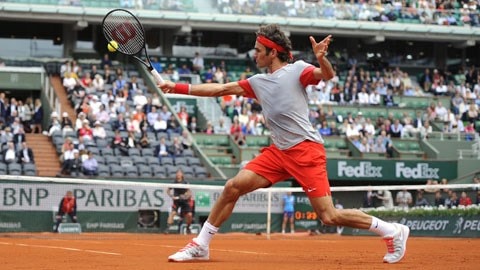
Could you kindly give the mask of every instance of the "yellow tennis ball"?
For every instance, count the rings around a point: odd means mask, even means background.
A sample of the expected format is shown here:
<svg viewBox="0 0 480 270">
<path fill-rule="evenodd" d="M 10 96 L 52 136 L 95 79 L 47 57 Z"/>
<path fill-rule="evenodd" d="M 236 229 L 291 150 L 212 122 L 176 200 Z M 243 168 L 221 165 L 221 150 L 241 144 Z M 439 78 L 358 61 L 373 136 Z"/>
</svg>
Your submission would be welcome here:
<svg viewBox="0 0 480 270">
<path fill-rule="evenodd" d="M 118 47 L 119 47 L 118 43 L 114 40 L 112 40 L 108 43 L 107 47 L 108 51 L 113 52 L 117 51 Z"/>
</svg>

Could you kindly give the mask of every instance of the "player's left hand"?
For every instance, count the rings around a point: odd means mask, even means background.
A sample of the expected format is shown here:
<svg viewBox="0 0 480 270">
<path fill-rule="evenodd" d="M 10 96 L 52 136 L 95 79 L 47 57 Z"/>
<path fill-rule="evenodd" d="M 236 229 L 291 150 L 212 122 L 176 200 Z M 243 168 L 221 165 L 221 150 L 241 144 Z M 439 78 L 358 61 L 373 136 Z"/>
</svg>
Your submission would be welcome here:
<svg viewBox="0 0 480 270">
<path fill-rule="evenodd" d="M 329 35 L 321 41 L 317 43 L 314 37 L 312 36 L 309 37 L 312 47 L 312 49 L 317 59 L 322 58 L 327 53 L 328 49 L 328 47 L 332 39 L 332 37 L 333 36 Z"/>
</svg>

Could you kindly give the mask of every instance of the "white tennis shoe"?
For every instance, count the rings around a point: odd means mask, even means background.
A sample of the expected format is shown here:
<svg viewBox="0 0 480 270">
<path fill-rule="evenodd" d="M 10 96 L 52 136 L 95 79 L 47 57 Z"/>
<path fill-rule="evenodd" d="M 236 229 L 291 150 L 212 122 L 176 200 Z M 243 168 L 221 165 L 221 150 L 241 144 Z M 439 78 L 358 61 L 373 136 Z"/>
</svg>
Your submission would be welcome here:
<svg viewBox="0 0 480 270">
<path fill-rule="evenodd" d="M 396 227 L 397 231 L 391 236 L 387 236 L 382 239 L 386 242 L 387 248 L 387 252 L 383 259 L 384 262 L 389 263 L 396 263 L 400 261 L 404 257 L 406 250 L 406 245 L 409 235 L 410 230 L 407 226 L 397 223 L 392 224 Z"/>
<path fill-rule="evenodd" d="M 194 238 L 183 248 L 174 254 L 168 257 L 168 261 L 171 262 L 182 262 L 186 261 L 203 260 L 209 260 L 209 248 L 207 247 L 201 246 L 195 242 L 195 238 Z"/>
</svg>

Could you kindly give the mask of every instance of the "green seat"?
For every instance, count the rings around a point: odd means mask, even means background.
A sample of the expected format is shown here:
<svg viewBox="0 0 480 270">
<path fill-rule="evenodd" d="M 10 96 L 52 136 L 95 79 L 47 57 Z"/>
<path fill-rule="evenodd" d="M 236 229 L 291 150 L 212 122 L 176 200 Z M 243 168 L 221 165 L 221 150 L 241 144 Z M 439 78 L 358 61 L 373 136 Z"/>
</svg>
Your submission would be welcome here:
<svg viewBox="0 0 480 270">
<path fill-rule="evenodd" d="M 416 142 L 412 142 L 408 144 L 408 150 L 413 151 L 421 151 L 420 145 Z"/>
<path fill-rule="evenodd" d="M 228 136 L 215 136 L 215 140 L 214 144 L 220 146 L 229 146 L 229 140 Z"/>
<path fill-rule="evenodd" d="M 396 142 L 394 145 L 397 150 L 402 151 L 406 151 L 408 149 L 406 144 L 403 142 Z"/>
<path fill-rule="evenodd" d="M 207 146 L 211 146 L 215 144 L 215 143 L 214 139 L 210 136 L 206 137 L 204 137 L 203 140 L 202 144 Z"/>
<path fill-rule="evenodd" d="M 264 147 L 268 146 L 269 144 L 270 146 L 269 138 L 264 136 L 259 136 L 258 138 L 257 136 L 256 142 L 257 146 Z"/>
<path fill-rule="evenodd" d="M 329 149 L 334 148 L 334 144 L 332 142 L 325 140 L 324 143 L 324 147 L 325 149 Z"/>
<path fill-rule="evenodd" d="M 336 148 L 341 149 L 347 149 L 347 143 L 343 140 L 339 141 L 338 140 L 335 144 Z"/>
</svg>

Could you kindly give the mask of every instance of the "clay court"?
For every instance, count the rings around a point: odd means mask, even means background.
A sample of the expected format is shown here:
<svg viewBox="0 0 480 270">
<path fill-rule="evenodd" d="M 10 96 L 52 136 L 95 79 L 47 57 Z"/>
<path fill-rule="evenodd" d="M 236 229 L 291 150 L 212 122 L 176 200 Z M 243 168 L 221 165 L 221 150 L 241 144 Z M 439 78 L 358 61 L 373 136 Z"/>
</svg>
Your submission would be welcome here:
<svg viewBox="0 0 480 270">
<path fill-rule="evenodd" d="M 304 232 L 293 235 L 274 234 L 269 241 L 265 235 L 243 234 L 218 234 L 211 244 L 210 256 L 211 260 L 207 262 L 168 263 L 166 257 L 185 245 L 191 236 L 179 235 L 145 234 L 125 234 L 85 233 L 78 235 L 73 235 L 46 233 L 31 234 L 23 233 L 0 234 L 0 253 L 1 269 L 34 269 L 38 270 L 47 269 L 129 269 L 145 269 L 234 270 L 238 270 L 327 269 L 478 269 L 480 244 L 480 239 L 466 239 L 411 237 L 408 244 L 407 254 L 403 261 L 394 265 L 388 265 L 381 262 L 386 249 L 384 244 L 378 237 L 358 236 L 343 236 L 328 234 L 310 236 Z"/>
</svg>

